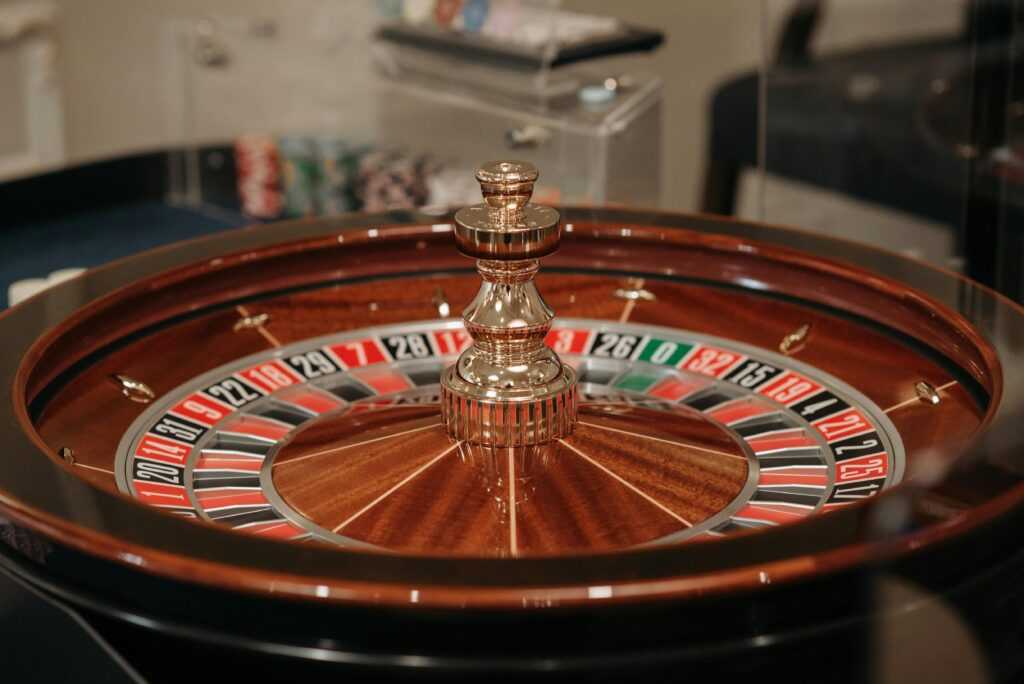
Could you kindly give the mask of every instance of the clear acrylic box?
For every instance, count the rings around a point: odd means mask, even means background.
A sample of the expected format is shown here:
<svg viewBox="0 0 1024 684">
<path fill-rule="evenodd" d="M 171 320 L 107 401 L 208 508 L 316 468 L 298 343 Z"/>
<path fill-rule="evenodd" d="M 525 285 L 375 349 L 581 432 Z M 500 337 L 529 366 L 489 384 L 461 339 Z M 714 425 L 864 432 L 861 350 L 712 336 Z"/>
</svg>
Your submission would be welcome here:
<svg viewBox="0 0 1024 684">
<path fill-rule="evenodd" d="M 472 170 L 484 160 L 513 157 L 535 162 L 543 172 L 537 198 L 552 202 L 656 204 L 659 200 L 662 84 L 657 78 L 641 74 L 604 73 L 600 67 L 575 65 L 553 68 L 546 58 L 524 67 L 521 60 L 471 60 L 379 39 L 388 21 L 371 2 L 324 5 L 319 15 L 272 17 L 208 17 L 179 20 L 166 27 L 167 95 L 170 199 L 188 204 L 247 206 L 244 198 L 232 197 L 232 185 L 258 189 L 260 182 L 244 182 L 251 163 L 239 160 L 238 141 L 260 140 L 252 154 L 281 165 L 277 180 L 293 190 L 281 189 L 279 215 L 302 215 L 427 205 L 448 206 L 477 200 Z M 556 2 L 527 3 L 533 11 L 557 10 Z M 264 218 L 275 218 L 273 201 L 264 203 Z M 557 55 L 541 46 L 538 55 Z M 268 141 L 274 152 L 264 154 Z"/>
</svg>

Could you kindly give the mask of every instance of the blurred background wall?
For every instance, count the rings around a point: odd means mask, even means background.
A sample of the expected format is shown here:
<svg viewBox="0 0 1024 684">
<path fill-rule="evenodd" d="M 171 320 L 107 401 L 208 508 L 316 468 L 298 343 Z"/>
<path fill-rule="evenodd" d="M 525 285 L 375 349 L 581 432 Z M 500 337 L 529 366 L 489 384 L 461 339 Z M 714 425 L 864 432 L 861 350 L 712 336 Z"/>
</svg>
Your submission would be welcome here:
<svg viewBox="0 0 1024 684">
<path fill-rule="evenodd" d="M 179 116 L 181 104 L 167 85 L 173 74 L 167 27 L 174 21 L 211 15 L 268 18 L 292 33 L 329 46 L 362 41 L 368 28 L 365 17 L 373 13 L 373 0 L 52 0 L 58 11 L 59 65 L 63 78 L 67 161 L 76 162 L 178 142 L 172 119 Z M 670 208 L 692 210 L 697 206 L 706 141 L 708 98 L 714 86 L 735 73 L 754 68 L 771 53 L 780 25 L 797 0 L 563 0 L 563 9 L 614 16 L 635 24 L 657 28 L 668 34 L 666 44 L 652 55 L 617 59 L 610 68 L 650 70 L 665 80 L 662 204 Z M 815 39 L 815 51 L 828 52 L 913 36 L 936 35 L 955 31 L 962 20 L 963 0 L 831 0 Z M 334 84 L 352 79 L 351 56 L 341 56 L 329 67 L 305 77 Z M 0 10 L 23 1 L 0 0 Z M 357 78 L 350 87 L 361 87 Z"/>
</svg>

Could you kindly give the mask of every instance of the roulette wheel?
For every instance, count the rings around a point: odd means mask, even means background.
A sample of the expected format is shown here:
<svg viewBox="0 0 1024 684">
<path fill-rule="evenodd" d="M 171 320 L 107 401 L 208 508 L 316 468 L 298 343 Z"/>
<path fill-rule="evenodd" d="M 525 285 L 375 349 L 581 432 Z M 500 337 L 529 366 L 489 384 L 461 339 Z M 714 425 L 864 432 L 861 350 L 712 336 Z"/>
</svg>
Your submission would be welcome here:
<svg viewBox="0 0 1024 684">
<path fill-rule="evenodd" d="M 1021 666 L 1020 534 L 1023 469 L 1012 420 L 1020 399 L 1014 351 L 1024 329 L 1024 311 L 980 285 L 895 255 L 798 231 L 708 217 L 618 209 L 550 209 L 529 203 L 537 169 L 523 162 L 492 162 L 476 172 L 485 202 L 442 217 L 401 212 L 268 224 L 173 245 L 98 268 L 11 309 L 0 320 L 7 351 L 0 361 L 10 394 L 1 410 L 5 449 L 0 478 L 4 570 L 81 616 L 146 677 L 159 681 L 194 675 L 209 662 L 274 678 L 345 671 L 365 676 L 559 676 L 615 679 L 627 673 L 759 673 L 815 667 L 821 681 L 865 680 L 909 665 L 889 653 L 932 649 L 937 663 L 965 642 L 939 633 L 940 614 L 966 626 L 983 671 L 1003 676 Z"/>
</svg>

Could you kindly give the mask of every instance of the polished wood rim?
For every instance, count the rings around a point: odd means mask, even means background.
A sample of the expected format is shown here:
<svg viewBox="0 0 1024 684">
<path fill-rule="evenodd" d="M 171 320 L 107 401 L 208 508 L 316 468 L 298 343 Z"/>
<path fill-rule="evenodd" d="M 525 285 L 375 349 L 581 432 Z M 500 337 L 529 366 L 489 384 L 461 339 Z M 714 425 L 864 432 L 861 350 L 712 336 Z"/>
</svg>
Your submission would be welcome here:
<svg viewBox="0 0 1024 684">
<path fill-rule="evenodd" d="M 226 588 L 316 600 L 409 605 L 412 586 L 420 606 L 524 608 L 539 605 L 678 598 L 794 580 L 929 545 L 971 530 L 1021 502 L 1024 488 L 1006 486 L 966 514 L 947 519 L 931 511 L 919 514 L 928 523 L 912 534 L 873 540 L 872 511 L 887 498 L 777 530 L 740 535 L 712 544 L 591 556 L 585 562 L 566 564 L 557 560 L 415 559 L 347 551 L 308 549 L 299 554 L 294 545 L 244 537 L 170 518 L 94 488 L 66 472 L 32 428 L 28 405 L 44 396 L 48 386 L 100 349 L 170 317 L 188 315 L 199 301 L 237 301 L 260 291 L 250 278 L 254 263 L 280 287 L 303 287 L 329 271 L 348 278 L 370 276 L 379 261 L 369 259 L 338 269 L 339 245 L 371 244 L 373 239 L 416 239 L 433 250 L 441 239 L 426 217 L 396 214 L 256 227 L 163 249 L 98 269 L 82 279 L 41 294 L 0 318 L 0 325 L 10 330 L 11 352 L 0 367 L 13 388 L 12 401 L 0 414 L 10 437 L 10 460 L 18 465 L 17 477 L 0 484 L 0 505 L 7 514 L 61 544 L 161 575 Z M 687 216 L 605 210 L 573 210 L 566 217 L 576 235 L 593 243 L 590 260 L 622 239 L 625 224 L 638 250 L 615 260 L 621 270 L 651 272 L 645 260 L 668 244 L 691 244 L 693 260 L 666 266 L 697 278 L 715 279 L 717 263 L 769 258 L 790 275 L 779 292 L 801 298 L 800 279 L 813 272 L 835 284 L 821 293 L 823 306 L 862 302 L 854 313 L 870 318 L 883 307 L 906 335 L 927 341 L 938 351 L 963 360 L 963 368 L 993 397 L 987 421 L 996 415 L 1002 388 L 997 354 L 966 320 L 936 301 L 905 286 L 854 267 L 755 241 L 798 242 L 832 254 L 845 252 L 947 282 L 950 276 L 896 257 L 763 226 Z M 954 281 L 1023 318 L 1021 309 L 976 285 Z M 466 268 L 453 252 L 437 259 L 448 268 Z M 74 513 L 73 504 L 89 503 L 90 516 Z M 295 257 L 301 254 L 306 270 L 294 270 Z M 868 300 L 848 296 L 854 289 Z"/>
</svg>

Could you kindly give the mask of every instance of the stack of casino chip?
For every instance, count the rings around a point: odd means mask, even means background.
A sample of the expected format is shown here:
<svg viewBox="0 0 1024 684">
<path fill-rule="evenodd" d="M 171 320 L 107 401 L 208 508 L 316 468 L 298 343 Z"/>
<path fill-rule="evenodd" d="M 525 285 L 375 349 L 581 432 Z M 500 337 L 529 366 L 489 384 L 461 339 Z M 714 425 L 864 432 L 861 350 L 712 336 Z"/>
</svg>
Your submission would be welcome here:
<svg viewBox="0 0 1024 684">
<path fill-rule="evenodd" d="M 434 6 L 433 0 L 404 0 L 404 4 L 402 10 L 402 19 L 408 23 L 417 24 L 426 22 L 433 14 Z"/>
<path fill-rule="evenodd" d="M 419 207 L 427 204 L 430 199 L 429 178 L 437 173 L 441 167 L 439 163 L 426 156 L 411 156 L 395 151 L 378 150 L 367 154 L 360 160 L 356 191 L 362 209 L 366 211 L 378 211 Z"/>
<path fill-rule="evenodd" d="M 614 35 L 623 29 L 616 18 L 555 9 L 552 3 L 517 0 L 378 0 L 378 14 L 387 21 L 397 21 L 411 26 L 422 27 L 432 24 L 442 30 L 479 35 L 497 42 L 517 45 L 534 50 L 542 50 L 553 46 L 581 44 L 594 39 Z"/>
<path fill-rule="evenodd" d="M 281 187 L 280 160 L 277 147 L 273 138 L 267 135 L 244 135 L 236 139 L 234 146 L 237 172 L 237 186 L 243 211 L 249 215 L 258 218 L 274 218 L 280 215 L 284 205 Z"/>
<path fill-rule="evenodd" d="M 491 0 L 377 0 L 377 12 L 381 18 L 392 21 L 396 20 L 413 25 L 423 25 L 432 22 L 439 28 L 477 33 L 482 30 L 492 14 L 499 17 L 499 24 L 503 24 L 506 30 L 511 28 L 508 21 L 500 22 L 500 17 L 514 16 L 521 0 L 502 0 L 495 2 Z"/>
<path fill-rule="evenodd" d="M 378 149 L 353 143 L 337 137 L 292 135 L 275 138 L 265 135 L 246 135 L 238 138 L 235 143 L 240 199 L 244 211 L 253 217 L 269 219 L 285 216 L 297 217 L 317 215 L 330 215 L 359 210 L 374 211 L 417 208 L 433 202 L 433 196 L 448 197 L 451 193 L 442 171 L 445 166 L 428 156 L 408 154 L 398 150 Z"/>
<path fill-rule="evenodd" d="M 466 0 L 462 9 L 462 26 L 465 31 L 473 33 L 480 32 L 485 25 L 491 8 L 489 0 Z"/>
<path fill-rule="evenodd" d="M 279 139 L 278 145 L 282 162 L 284 199 L 284 215 L 298 217 L 316 215 L 318 211 L 317 204 L 317 195 L 320 178 L 320 166 L 312 139 L 305 136 L 284 136 Z"/>
<path fill-rule="evenodd" d="M 434 9 L 434 20 L 437 25 L 442 28 L 459 28 L 455 21 L 461 17 L 463 6 L 463 0 L 437 0 Z"/>
<path fill-rule="evenodd" d="M 367 153 L 365 147 L 352 144 L 342 139 L 327 137 L 319 137 L 314 140 L 315 151 L 319 166 L 319 183 L 316 194 L 317 208 L 321 215 L 332 215 L 356 210 L 361 206 L 356 194 L 356 180 L 358 176 L 360 158 Z"/>
</svg>

